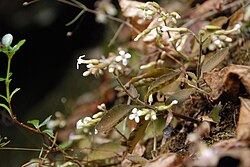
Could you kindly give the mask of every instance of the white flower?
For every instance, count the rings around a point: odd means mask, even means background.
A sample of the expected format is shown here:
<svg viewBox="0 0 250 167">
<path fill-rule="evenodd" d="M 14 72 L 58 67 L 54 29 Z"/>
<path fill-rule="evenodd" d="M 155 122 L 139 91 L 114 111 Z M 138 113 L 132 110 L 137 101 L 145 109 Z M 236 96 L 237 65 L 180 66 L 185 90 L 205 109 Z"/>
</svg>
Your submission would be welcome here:
<svg viewBox="0 0 250 167">
<path fill-rule="evenodd" d="M 78 120 L 76 125 L 76 129 L 82 129 L 80 128 L 84 127 L 84 124 L 81 118 L 80 120 Z"/>
<path fill-rule="evenodd" d="M 88 125 L 92 119 L 91 117 L 86 117 L 82 120 L 81 118 L 78 122 L 77 120 L 76 129 L 80 129 L 84 127 L 88 126 Z"/>
<path fill-rule="evenodd" d="M 91 68 L 95 65 L 91 64 L 87 64 L 86 67 L 90 69 Z"/>
<path fill-rule="evenodd" d="M 144 19 L 150 19 L 148 20 L 152 19 L 152 17 L 154 14 L 155 13 L 151 10 L 146 10 L 142 11 L 144 12 Z"/>
<path fill-rule="evenodd" d="M 165 26 L 162 26 L 161 31 L 165 32 L 168 31 L 169 31 L 169 27 Z"/>
<path fill-rule="evenodd" d="M 213 42 L 215 45 L 220 45 L 221 43 L 222 42 L 218 39 Z"/>
<path fill-rule="evenodd" d="M 118 57 L 117 55 L 115 59 L 117 63 L 118 62 L 121 62 L 122 60 L 122 63 L 125 67 L 128 63 L 128 60 L 126 60 L 131 58 L 131 54 L 130 53 L 126 53 L 124 50 L 120 50 L 119 53 Z"/>
<path fill-rule="evenodd" d="M 10 46 L 13 40 L 13 36 L 11 34 L 7 34 L 2 37 L 2 41 L 1 41 L 3 45 L 7 46 L 6 47 Z"/>
<path fill-rule="evenodd" d="M 86 56 L 84 55 L 80 56 L 77 60 L 77 69 L 79 69 L 79 65 L 84 63 L 84 60 L 82 58 Z"/>
<path fill-rule="evenodd" d="M 171 105 L 179 104 L 178 103 L 178 101 L 177 100 L 173 100 L 171 103 Z"/>
<path fill-rule="evenodd" d="M 133 108 L 132 112 L 133 113 L 129 115 L 129 119 L 132 120 L 134 119 L 136 123 L 139 123 L 140 119 L 139 117 L 142 115 L 142 111 L 137 109 L 138 108 Z"/>
<path fill-rule="evenodd" d="M 83 123 L 86 125 L 90 124 L 88 123 L 93 119 L 90 117 L 86 117 L 83 119 Z"/>
<path fill-rule="evenodd" d="M 236 24 L 234 27 L 235 30 L 239 30 L 241 28 L 241 24 Z"/>
</svg>

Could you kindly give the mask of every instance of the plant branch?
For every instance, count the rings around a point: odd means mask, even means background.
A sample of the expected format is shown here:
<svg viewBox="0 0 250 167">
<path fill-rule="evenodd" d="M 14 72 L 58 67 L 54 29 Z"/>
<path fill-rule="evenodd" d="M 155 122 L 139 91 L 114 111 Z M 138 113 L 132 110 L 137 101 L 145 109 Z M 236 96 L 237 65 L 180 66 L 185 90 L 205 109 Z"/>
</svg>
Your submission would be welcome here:
<svg viewBox="0 0 250 167">
<path fill-rule="evenodd" d="M 147 108 L 157 111 L 157 110 L 158 109 L 153 106 L 147 104 L 143 102 L 139 99 L 137 98 L 139 97 L 134 98 L 133 96 L 126 88 L 122 83 L 118 76 L 115 76 L 115 78 L 118 83 L 126 93 L 133 101 L 142 106 L 146 108 Z M 175 112 L 172 112 L 173 116 L 174 116 L 181 119 L 189 121 L 194 123 L 198 123 L 202 122 L 200 120 L 189 117 Z M 167 110 L 163 110 L 163 112 L 165 112 L 169 113 L 169 111 Z"/>
</svg>

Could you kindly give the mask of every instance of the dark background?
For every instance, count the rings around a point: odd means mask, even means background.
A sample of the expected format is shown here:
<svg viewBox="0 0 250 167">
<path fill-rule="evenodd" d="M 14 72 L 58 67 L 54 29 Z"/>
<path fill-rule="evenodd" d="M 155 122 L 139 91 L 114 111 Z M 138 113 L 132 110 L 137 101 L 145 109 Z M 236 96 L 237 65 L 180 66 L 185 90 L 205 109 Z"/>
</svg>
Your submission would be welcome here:
<svg viewBox="0 0 250 167">
<path fill-rule="evenodd" d="M 31 114 L 37 119 L 44 118 L 50 113 L 55 111 L 51 110 L 47 113 L 33 110 L 34 107 L 47 97 L 47 95 L 61 83 L 66 72 L 70 70 L 76 71 L 75 64 L 73 69 L 70 64 L 76 63 L 76 58 L 82 49 L 86 49 L 95 46 L 102 41 L 104 30 L 104 26 L 100 24 L 95 23 L 94 15 L 86 13 L 74 24 L 68 27 L 64 25 L 72 20 L 81 10 L 61 3 L 54 0 L 42 0 L 29 6 L 21 6 L 24 1 L 18 0 L 0 0 L 0 37 L 8 33 L 12 34 L 14 38 L 12 46 L 22 39 L 26 39 L 26 43 L 21 48 L 13 58 L 11 70 L 13 73 L 11 85 L 12 90 L 17 87 L 22 89 L 13 97 L 13 105 L 14 111 L 20 121 L 27 121 L 28 116 Z M 0 112 L 0 135 L 8 137 L 11 141 L 8 147 L 20 147 L 39 148 L 43 142 L 40 136 L 35 135 L 13 124 L 8 118 L 6 113 Z M 21 151 L 12 151 L 0 150 L 0 166 L 18 166 L 30 160 L 30 156 L 38 155 L 38 153 Z M 1 52 L 0 57 L 0 77 L 5 76 L 7 58 Z M 81 0 L 85 5 L 93 9 L 95 0 Z M 0 93 L 5 95 L 5 88 L 3 83 L 0 87 Z M 72 36 L 68 37 L 66 32 L 73 32 Z M 79 77 L 82 77 L 82 71 L 79 71 Z M 81 80 L 82 84 L 84 84 L 85 80 Z"/>
</svg>

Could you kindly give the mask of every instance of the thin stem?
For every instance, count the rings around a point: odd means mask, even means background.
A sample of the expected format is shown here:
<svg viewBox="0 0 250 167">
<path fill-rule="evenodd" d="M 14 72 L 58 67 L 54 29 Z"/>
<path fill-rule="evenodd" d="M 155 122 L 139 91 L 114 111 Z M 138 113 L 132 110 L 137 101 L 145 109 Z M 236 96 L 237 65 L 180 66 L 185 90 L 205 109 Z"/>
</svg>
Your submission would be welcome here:
<svg viewBox="0 0 250 167">
<path fill-rule="evenodd" d="M 196 76 L 197 74 L 197 80 L 199 80 L 201 75 L 201 63 L 202 51 L 203 43 L 202 39 L 202 35 L 200 33 L 199 38 L 200 38 L 199 41 L 199 51 L 198 60 L 197 69 L 196 74 L 197 72 Z M 199 88 L 199 85 L 198 86 Z"/>
<path fill-rule="evenodd" d="M 70 2 L 66 0 L 56 0 L 58 1 L 72 6 L 85 10 L 85 11 L 96 15 L 100 13 L 99 12 L 88 8 L 86 6 L 79 2 L 74 0 L 73 2 Z M 111 16 L 107 14 L 102 14 L 104 15 L 109 19 L 120 23 L 124 23 L 127 26 L 134 30 L 135 32 L 139 33 L 141 32 L 128 22 L 123 20 L 116 17 Z"/>
<path fill-rule="evenodd" d="M 132 94 L 128 91 L 124 85 L 123 85 L 118 76 L 115 76 L 115 78 L 118 83 L 126 93 L 133 101 L 142 106 L 146 108 L 147 108 L 157 111 L 157 110 L 158 109 L 153 106 L 147 104 L 143 102 L 139 99 L 137 98 L 139 97 L 134 98 Z M 175 112 L 172 112 L 175 117 L 185 120 L 195 123 L 199 123 L 201 122 L 200 120 L 189 117 Z M 167 110 L 163 110 L 163 112 L 165 112 L 169 113 L 169 111 Z"/>
<path fill-rule="evenodd" d="M 20 147 L 16 148 L 6 147 L 1 147 L 0 150 L 7 150 L 22 151 L 29 151 L 40 152 L 42 152 L 40 151 L 45 152 L 49 150 L 44 150 L 32 148 L 24 148 Z"/>
<path fill-rule="evenodd" d="M 10 83 L 10 80 L 11 82 L 10 77 L 10 73 L 11 61 L 14 54 L 14 52 L 11 52 L 7 54 L 8 60 L 7 69 L 5 81 L 6 89 L 6 100 L 8 104 L 10 117 L 12 118 L 14 117 L 13 114 L 11 104 L 10 89 L 10 85 L 9 87 Z"/>
</svg>

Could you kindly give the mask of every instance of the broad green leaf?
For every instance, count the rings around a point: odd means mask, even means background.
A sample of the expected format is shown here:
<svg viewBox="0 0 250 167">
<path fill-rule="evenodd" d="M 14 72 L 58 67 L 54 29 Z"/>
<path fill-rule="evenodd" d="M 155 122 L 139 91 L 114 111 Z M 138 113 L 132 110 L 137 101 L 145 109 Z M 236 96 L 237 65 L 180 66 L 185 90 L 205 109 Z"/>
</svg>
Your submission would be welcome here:
<svg viewBox="0 0 250 167">
<path fill-rule="evenodd" d="M 141 156 L 134 154 L 130 154 L 132 155 L 129 155 L 125 158 L 131 161 L 136 164 L 139 164 L 143 166 L 149 161 L 147 159 Z"/>
<path fill-rule="evenodd" d="M 133 98 L 137 98 L 139 95 L 135 87 L 133 86 L 135 85 L 130 85 L 129 89 L 128 90 L 130 94 L 131 94 Z"/>
<path fill-rule="evenodd" d="M 132 152 L 134 149 L 136 145 L 142 138 L 145 134 L 145 131 L 150 121 L 143 120 L 137 124 L 136 128 L 132 131 L 126 144 L 128 148 L 128 152 L 131 153 L 132 153 Z"/>
<path fill-rule="evenodd" d="M 0 107 L 2 107 L 7 110 L 10 115 L 11 117 L 12 115 L 12 114 L 8 106 L 2 103 L 0 103 Z"/>
<path fill-rule="evenodd" d="M 64 150 L 70 148 L 71 147 L 73 142 L 71 141 L 67 141 L 62 143 L 59 145 L 60 148 Z"/>
<path fill-rule="evenodd" d="M 45 119 L 39 126 L 40 127 L 45 126 L 43 125 L 47 125 L 47 124 L 50 120 L 52 116 L 51 114 L 50 116 Z"/>
<path fill-rule="evenodd" d="M 186 73 L 187 73 L 189 77 L 190 77 L 194 80 L 197 81 L 197 77 L 196 74 L 192 73 L 194 72 L 187 71 Z"/>
<path fill-rule="evenodd" d="M 0 78 L 0 82 L 3 81 L 5 81 L 5 78 Z"/>
<path fill-rule="evenodd" d="M 26 40 L 22 40 L 18 42 L 19 43 L 15 45 L 12 50 L 13 51 L 15 52 L 19 50 L 21 46 L 25 43 Z"/>
<path fill-rule="evenodd" d="M 30 120 L 26 122 L 30 124 L 31 124 L 37 129 L 39 129 L 40 125 L 39 127 L 39 120 Z"/>
<path fill-rule="evenodd" d="M 170 71 L 172 71 L 172 69 L 166 68 L 161 68 L 157 69 L 154 69 L 146 73 L 136 77 L 133 77 L 129 82 L 129 84 L 135 84 L 133 83 L 137 82 L 142 79 L 149 78 L 157 78 L 169 72 Z"/>
<path fill-rule="evenodd" d="M 175 81 L 180 75 L 180 71 L 171 71 L 168 73 L 163 75 L 153 82 L 149 88 L 147 93 L 144 98 L 144 101 L 147 102 L 148 97 L 152 94 L 156 92 L 161 89 L 167 85 L 168 85 Z"/>
<path fill-rule="evenodd" d="M 140 106 L 136 105 L 130 105 L 120 104 L 115 106 L 109 110 L 108 111 L 101 119 L 100 121 L 96 126 L 97 131 L 99 132 L 103 132 L 108 131 L 113 127 L 119 123 L 133 108 L 140 108 Z"/>
<path fill-rule="evenodd" d="M 178 104 L 180 104 L 184 102 L 191 97 L 189 96 L 195 92 L 195 88 L 190 88 L 188 89 L 182 89 L 176 92 L 167 99 L 166 104 L 167 105 L 172 104 L 170 103 L 174 100 L 177 100 L 178 102 Z"/>
<path fill-rule="evenodd" d="M 20 88 L 19 88 L 17 88 L 11 93 L 10 98 L 11 100 L 13 96 L 18 90 L 19 92 Z"/>
<path fill-rule="evenodd" d="M 214 107 L 210 113 L 209 116 L 210 117 L 212 118 L 214 122 L 219 123 L 221 118 L 220 113 L 221 109 L 222 111 L 222 106 L 220 103 Z"/>
<path fill-rule="evenodd" d="M 157 116 L 157 118 L 153 123 L 149 124 L 145 132 L 145 134 L 143 138 L 143 141 L 145 141 L 149 139 L 154 137 L 156 134 L 156 136 L 164 134 L 163 133 L 163 131 L 166 125 L 166 118 L 165 118 L 162 116 Z"/>
<path fill-rule="evenodd" d="M 220 27 L 218 28 L 222 28 L 223 25 L 227 23 L 228 19 L 227 17 L 223 16 L 219 17 L 218 17 L 212 20 L 209 24 L 215 26 Z"/>
<path fill-rule="evenodd" d="M 86 160 L 91 161 L 98 160 L 102 160 L 114 157 L 117 157 L 118 153 L 123 152 L 121 151 L 125 151 L 125 148 L 120 145 L 120 144 L 112 142 L 108 142 L 110 143 L 107 143 L 96 146 L 92 152 L 88 154 L 88 157 L 87 155 Z"/>
<path fill-rule="evenodd" d="M 229 52 L 229 48 L 224 48 L 222 49 L 212 56 L 210 59 L 203 63 L 201 70 L 203 74 L 203 72 L 208 72 L 215 68 L 218 65 L 223 61 L 228 54 Z"/>
<path fill-rule="evenodd" d="M 48 129 L 41 131 L 46 134 L 52 138 L 55 138 L 53 131 L 54 130 Z"/>
</svg>

